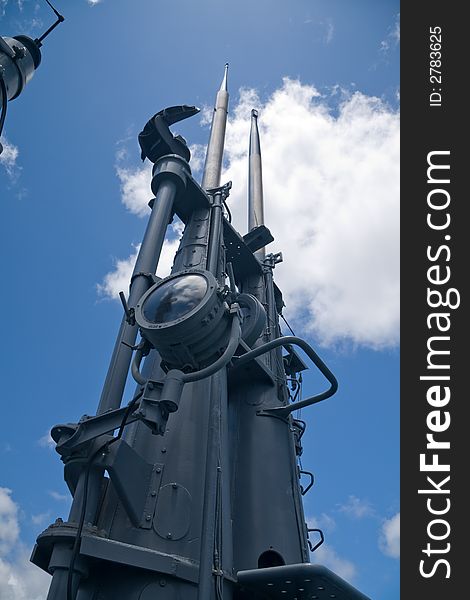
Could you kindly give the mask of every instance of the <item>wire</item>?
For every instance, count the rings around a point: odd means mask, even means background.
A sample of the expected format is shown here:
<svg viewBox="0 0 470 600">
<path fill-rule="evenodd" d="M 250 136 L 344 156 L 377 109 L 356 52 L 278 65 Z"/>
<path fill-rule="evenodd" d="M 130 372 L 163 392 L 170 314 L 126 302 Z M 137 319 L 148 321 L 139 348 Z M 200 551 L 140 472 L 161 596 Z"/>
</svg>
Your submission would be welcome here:
<svg viewBox="0 0 470 600">
<path fill-rule="evenodd" d="M 0 72 L 0 87 L 2 102 L 2 110 L 0 118 L 0 136 L 1 136 L 3 129 L 4 124 L 7 111 L 8 100 L 7 91 L 4 79 L 2 74 Z M 3 147 L 0 143 L 0 155 L 3 151 Z"/>
<path fill-rule="evenodd" d="M 215 591 L 217 600 L 223 600 L 223 538 L 222 515 L 223 508 L 222 487 L 222 403 L 221 395 L 217 399 L 218 412 L 217 435 L 217 467 L 216 490 L 215 513 L 214 548 L 213 563 L 213 572 L 215 576 Z"/>
<path fill-rule="evenodd" d="M 296 336 L 295 332 L 293 330 L 290 326 L 286 319 L 285 318 L 281 313 L 280 315 L 281 317 L 292 334 L 292 335 Z"/>
<path fill-rule="evenodd" d="M 85 471 L 85 476 L 83 488 L 83 496 L 80 516 L 69 565 L 67 581 L 67 600 L 75 600 L 72 589 L 74 568 L 79 552 L 86 512 L 86 508 L 88 492 L 89 478 L 92 464 L 96 457 L 112 444 L 121 438 L 129 416 L 138 399 L 142 396 L 143 391 L 140 391 L 130 402 L 124 414 L 116 437 L 102 445 L 91 455 L 86 464 Z"/>
<path fill-rule="evenodd" d="M 303 382 L 302 373 L 299 373 L 298 381 L 300 398 L 299 399 L 301 402 L 303 395 Z M 302 408 L 298 408 L 296 415 L 296 419 L 301 419 L 302 412 Z"/>
</svg>

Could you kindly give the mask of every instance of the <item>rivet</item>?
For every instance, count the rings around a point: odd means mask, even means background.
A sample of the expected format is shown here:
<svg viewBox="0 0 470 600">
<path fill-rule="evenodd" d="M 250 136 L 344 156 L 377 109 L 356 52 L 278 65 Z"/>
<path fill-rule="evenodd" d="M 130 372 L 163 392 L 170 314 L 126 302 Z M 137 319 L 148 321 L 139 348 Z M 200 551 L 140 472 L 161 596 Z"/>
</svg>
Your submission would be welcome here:
<svg viewBox="0 0 470 600">
<path fill-rule="evenodd" d="M 168 539 L 172 539 L 172 535 L 170 532 L 166 534 L 168 535 L 166 536 Z"/>
<path fill-rule="evenodd" d="M 164 587 L 166 584 L 166 580 L 162 579 L 159 583 L 161 587 Z"/>
<path fill-rule="evenodd" d="M 178 487 L 179 486 L 175 483 L 173 483 L 172 486 L 173 489 L 177 489 Z"/>
<path fill-rule="evenodd" d="M 159 467 L 157 468 L 156 469 L 156 473 L 161 473 L 161 468 Z"/>
<path fill-rule="evenodd" d="M 167 449 L 166 448 L 162 448 L 161 451 L 161 453 L 166 453 Z"/>
<path fill-rule="evenodd" d="M 156 496 L 156 491 L 151 491 L 151 496 L 154 497 Z"/>
<path fill-rule="evenodd" d="M 147 520 L 145 521 L 149 521 L 151 520 L 151 516 L 150 515 L 146 515 L 145 519 Z"/>
</svg>

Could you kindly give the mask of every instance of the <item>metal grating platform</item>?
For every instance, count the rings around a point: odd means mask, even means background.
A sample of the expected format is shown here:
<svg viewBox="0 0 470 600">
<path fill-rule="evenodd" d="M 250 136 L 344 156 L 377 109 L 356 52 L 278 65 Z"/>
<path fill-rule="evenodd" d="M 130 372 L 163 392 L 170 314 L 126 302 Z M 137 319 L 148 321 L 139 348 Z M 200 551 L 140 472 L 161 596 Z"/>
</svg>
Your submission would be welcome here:
<svg viewBox="0 0 470 600">
<path fill-rule="evenodd" d="M 301 564 L 289 565 L 242 571 L 237 574 L 238 581 L 243 590 L 250 592 L 250 598 L 260 600 L 371 600 L 327 568 L 317 564 L 303 563 Z"/>
</svg>

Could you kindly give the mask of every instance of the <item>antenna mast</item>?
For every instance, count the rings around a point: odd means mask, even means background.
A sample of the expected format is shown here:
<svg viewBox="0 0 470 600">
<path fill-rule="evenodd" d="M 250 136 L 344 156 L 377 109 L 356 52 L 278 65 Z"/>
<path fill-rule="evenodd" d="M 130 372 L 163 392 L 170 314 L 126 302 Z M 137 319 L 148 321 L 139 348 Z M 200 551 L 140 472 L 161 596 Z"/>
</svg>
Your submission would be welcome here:
<svg viewBox="0 0 470 600">
<path fill-rule="evenodd" d="M 261 154 L 260 142 L 258 126 L 258 111 L 252 108 L 251 115 L 251 122 L 249 148 L 249 172 L 248 195 L 248 232 L 257 227 L 264 225 L 264 207 Z M 263 261 L 265 257 L 265 251 L 264 246 L 255 252 L 255 254 L 259 260 Z"/>
<path fill-rule="evenodd" d="M 47 600 L 262 600 L 314 598 L 368 599 L 328 569 L 309 563 L 310 555 L 323 541 L 322 532 L 306 526 L 301 498 L 313 485 L 313 475 L 301 469 L 299 462 L 306 423 L 293 417 L 294 412 L 329 398 L 337 391 L 337 380 L 308 342 L 294 336 L 283 337 L 278 326 L 283 297 L 272 279 L 279 255 L 267 255 L 262 263 L 254 254 L 273 239 L 262 221 L 261 159 L 255 113 L 252 117 L 252 140 L 250 146 L 250 188 L 256 227 L 242 237 L 225 217 L 223 210 L 232 182 L 219 186 L 228 102 L 227 67 L 217 97 L 202 187 L 191 177 L 189 148 L 182 136 L 172 134 L 169 126 L 199 112 L 193 106 L 174 106 L 157 112 L 138 135 L 143 157 L 153 162 L 151 213 L 130 285 L 129 297 L 120 296 L 125 311 L 96 415 L 82 417 L 78 422 L 55 425 L 51 433 L 64 465 L 64 477 L 74 499 L 67 522 L 59 519 L 39 535 L 31 560 L 53 576 Z M 289 395 L 288 382 L 299 382 L 298 374 L 308 367 L 293 348 L 298 346 L 326 378 L 325 390 L 305 399 Z M 185 225 L 170 275 L 162 280 L 155 275 L 167 228 L 175 213 Z M 132 400 L 120 406 L 129 370 L 137 384 Z M 314 545 L 308 535 L 312 530 L 321 538 Z M 301 485 L 301 477 L 310 477 L 309 485 Z"/>
<path fill-rule="evenodd" d="M 228 75 L 228 63 L 226 63 L 222 83 L 217 93 L 214 110 L 209 141 L 206 153 L 206 157 L 201 187 L 206 190 L 219 187 L 220 183 L 223 155 L 229 96 L 227 79 Z"/>
</svg>

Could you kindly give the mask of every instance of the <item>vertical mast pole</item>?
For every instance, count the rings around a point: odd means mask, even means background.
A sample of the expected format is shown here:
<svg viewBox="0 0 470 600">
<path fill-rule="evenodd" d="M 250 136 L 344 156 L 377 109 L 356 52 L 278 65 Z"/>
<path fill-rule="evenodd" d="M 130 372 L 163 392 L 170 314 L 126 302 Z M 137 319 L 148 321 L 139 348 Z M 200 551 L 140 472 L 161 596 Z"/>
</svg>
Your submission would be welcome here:
<svg viewBox="0 0 470 600">
<path fill-rule="evenodd" d="M 210 136 L 206 156 L 202 183 L 201 185 L 203 189 L 210 189 L 219 187 L 221 174 L 227 115 L 229 96 L 227 88 L 228 62 L 226 63 L 222 82 L 216 98 Z"/>
<path fill-rule="evenodd" d="M 252 108 L 251 115 L 251 123 L 249 149 L 249 174 L 248 197 L 248 230 L 250 231 L 254 228 L 264 224 L 264 208 L 261 155 L 260 142 L 258 126 L 258 111 Z M 255 255 L 262 263 L 266 255 L 264 247 L 255 252 Z"/>
<path fill-rule="evenodd" d="M 226 539 L 231 537 L 231 522 L 218 514 L 218 503 L 229 505 L 229 476 L 224 472 L 228 465 L 227 450 L 223 438 L 224 422 L 227 418 L 227 381 L 226 368 L 211 377 L 209 399 L 209 421 L 207 427 L 207 447 L 205 477 L 205 488 L 203 504 L 203 518 L 200 555 L 198 600 L 210 600 L 224 591 L 228 600 L 232 597 L 232 592 L 223 578 L 217 584 L 214 575 L 214 570 L 222 572 L 224 565 L 232 567 L 231 545 L 215 543 L 223 530 Z M 229 97 L 227 84 L 228 64 L 226 62 L 221 86 L 217 92 L 201 187 L 210 194 L 212 202 L 210 213 L 210 230 L 206 266 L 216 277 L 220 277 L 220 254 L 222 250 L 222 197 L 224 193 L 220 186 Z M 219 563 L 223 550 L 229 550 L 228 555 Z M 215 592 L 219 585 L 223 588 Z M 215 556 L 216 547 L 219 557 Z"/>
</svg>

